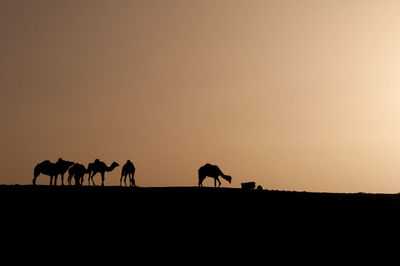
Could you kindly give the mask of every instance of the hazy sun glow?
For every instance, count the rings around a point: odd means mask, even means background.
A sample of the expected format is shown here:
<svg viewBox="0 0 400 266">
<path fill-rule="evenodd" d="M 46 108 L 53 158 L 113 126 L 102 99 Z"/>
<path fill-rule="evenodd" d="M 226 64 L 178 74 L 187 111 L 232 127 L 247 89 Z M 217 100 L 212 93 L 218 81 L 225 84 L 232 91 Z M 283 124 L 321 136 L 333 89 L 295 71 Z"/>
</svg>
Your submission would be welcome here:
<svg viewBox="0 0 400 266">
<path fill-rule="evenodd" d="M 109 163 L 116 161 L 122 164 L 130 158 L 137 168 L 136 182 L 140 186 L 184 186 L 197 184 L 197 169 L 206 162 L 218 164 L 225 173 L 233 176 L 232 186 L 240 186 L 240 182 L 254 181 L 270 189 L 347 192 L 400 192 L 400 74 L 400 1 L 371 1 L 366 0 L 320 1 L 316 0 L 252 1 L 181 1 L 177 0 L 159 1 L 4 1 L 0 2 L 0 105 L 2 128 L 0 134 L 1 184 L 31 184 L 34 165 L 46 159 L 54 161 L 59 157 L 87 164 L 97 158 Z M 106 177 L 106 185 L 118 185 L 121 168 Z M 37 183 L 48 184 L 48 177 L 41 176 Z M 205 185 L 212 185 L 212 180 L 206 180 Z"/>
</svg>

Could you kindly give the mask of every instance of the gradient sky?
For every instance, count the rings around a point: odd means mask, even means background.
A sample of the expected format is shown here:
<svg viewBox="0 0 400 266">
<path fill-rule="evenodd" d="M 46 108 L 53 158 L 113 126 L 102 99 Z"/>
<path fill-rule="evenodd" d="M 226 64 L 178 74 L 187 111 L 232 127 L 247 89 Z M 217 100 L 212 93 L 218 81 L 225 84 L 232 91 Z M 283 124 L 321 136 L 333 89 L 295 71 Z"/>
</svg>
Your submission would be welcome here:
<svg viewBox="0 0 400 266">
<path fill-rule="evenodd" d="M 0 5 L 0 141 L 1 184 L 31 184 L 35 164 L 47 159 L 54 161 L 61 157 L 86 164 L 98 158 L 110 165 L 113 160 L 122 164 L 130 158 L 137 168 L 136 181 L 139 186 L 197 186 L 197 169 L 206 162 L 218 164 L 225 173 L 233 176 L 231 187 L 240 187 L 240 182 L 253 181 L 267 189 L 345 192 L 400 192 L 400 1 L 374 0 L 293 0 L 259 1 L 212 0 L 107 1 L 1 0 Z M 121 167 L 106 176 L 106 185 L 118 185 Z M 38 184 L 49 184 L 48 176 L 39 176 Z M 212 179 L 207 179 L 204 185 L 213 186 Z"/>
</svg>

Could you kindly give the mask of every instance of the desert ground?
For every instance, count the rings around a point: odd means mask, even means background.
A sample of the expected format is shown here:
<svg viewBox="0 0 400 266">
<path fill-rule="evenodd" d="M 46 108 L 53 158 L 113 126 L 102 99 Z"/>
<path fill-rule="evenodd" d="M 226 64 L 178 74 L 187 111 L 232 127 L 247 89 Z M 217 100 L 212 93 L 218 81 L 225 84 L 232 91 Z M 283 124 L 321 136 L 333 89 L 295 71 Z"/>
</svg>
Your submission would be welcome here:
<svg viewBox="0 0 400 266">
<path fill-rule="evenodd" d="M 149 262 L 163 258 L 170 261 L 176 261 L 185 256 L 195 257 L 199 260 L 236 258 L 255 259 L 261 254 L 265 256 L 280 256 L 289 252 L 299 252 L 304 254 L 321 249 L 326 252 L 334 251 L 325 248 L 334 246 L 335 241 L 340 240 L 340 252 L 336 250 L 336 257 L 351 249 L 355 240 L 380 236 L 385 231 L 397 227 L 400 208 L 400 194 L 338 193 L 319 193 L 288 191 L 256 190 L 245 191 L 239 188 L 185 187 L 98 187 L 8 185 L 1 185 L 0 196 L 2 203 L 3 250 L 5 254 L 26 254 L 39 260 L 52 257 L 68 259 L 80 257 L 89 258 L 134 258 L 145 257 Z M 13 256 L 23 260 L 24 256 Z"/>
</svg>

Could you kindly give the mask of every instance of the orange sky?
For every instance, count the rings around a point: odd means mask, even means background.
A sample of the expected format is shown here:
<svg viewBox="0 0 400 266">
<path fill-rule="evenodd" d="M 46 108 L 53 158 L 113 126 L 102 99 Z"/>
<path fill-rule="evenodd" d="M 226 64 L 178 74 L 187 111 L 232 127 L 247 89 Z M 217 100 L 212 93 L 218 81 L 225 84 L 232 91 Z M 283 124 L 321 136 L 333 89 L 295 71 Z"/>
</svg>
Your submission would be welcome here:
<svg viewBox="0 0 400 266">
<path fill-rule="evenodd" d="M 240 182 L 255 181 L 267 189 L 346 192 L 399 192 L 400 185 L 400 1 L 341 0 L 337 1 L 304 0 L 254 1 L 249 0 L 189 1 L 53 1 L 49 0 L 25 1 L 4 0 L 0 2 L 0 117 L 1 121 L 0 184 L 31 184 L 35 164 L 47 159 L 54 161 L 59 157 L 85 164 L 99 158 L 109 164 L 114 160 L 122 164 L 130 158 L 137 168 L 136 181 L 139 186 L 178 186 L 197 185 L 197 169 L 206 162 L 218 164 L 225 173 L 233 176 L 232 187 L 240 187 Z M 121 167 L 106 176 L 106 185 L 118 185 Z M 49 184 L 48 176 L 39 176 L 38 184 Z M 204 185 L 214 185 L 209 178 Z"/>
</svg>

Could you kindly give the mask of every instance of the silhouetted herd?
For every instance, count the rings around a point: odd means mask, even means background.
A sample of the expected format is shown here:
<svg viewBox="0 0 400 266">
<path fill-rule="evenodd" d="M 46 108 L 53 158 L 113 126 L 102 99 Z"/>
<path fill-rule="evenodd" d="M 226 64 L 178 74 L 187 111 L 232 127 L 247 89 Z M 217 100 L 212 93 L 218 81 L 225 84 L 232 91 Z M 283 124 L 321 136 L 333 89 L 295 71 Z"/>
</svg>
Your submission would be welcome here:
<svg viewBox="0 0 400 266">
<path fill-rule="evenodd" d="M 92 182 L 93 187 L 96 185 L 93 178 L 97 173 L 100 173 L 102 183 L 100 184 L 104 187 L 105 173 L 113 171 L 113 170 L 120 165 L 116 162 L 113 162 L 109 167 L 103 162 L 98 159 L 96 159 L 93 163 L 89 163 L 87 168 L 82 164 L 64 160 L 59 158 L 57 162 L 55 163 L 46 160 L 40 163 L 35 166 L 34 171 L 33 185 L 36 185 L 36 180 L 39 175 L 42 174 L 50 176 L 50 185 L 57 185 L 58 176 L 61 176 L 61 184 L 64 185 L 64 175 L 68 170 L 68 177 L 67 179 L 68 185 L 72 185 L 72 178 L 74 178 L 76 186 L 80 186 L 84 184 L 84 178 L 85 174 L 88 174 L 87 185 L 90 186 Z M 132 162 L 129 159 L 122 168 L 120 183 L 121 186 L 123 178 L 125 186 L 127 185 L 126 178 L 129 177 L 129 186 L 135 186 L 134 176 L 135 168 Z"/>
<path fill-rule="evenodd" d="M 75 186 L 82 186 L 84 183 L 84 176 L 88 174 L 87 185 L 96 185 L 93 178 L 99 172 L 101 176 L 101 186 L 104 186 L 105 177 L 105 173 L 113 171 L 113 170 L 120 165 L 114 161 L 109 167 L 103 162 L 97 159 L 92 163 L 88 164 L 87 169 L 84 165 L 70 161 L 66 161 L 60 158 L 54 163 L 46 160 L 36 165 L 34 169 L 34 177 L 32 182 L 35 186 L 37 178 L 41 173 L 50 177 L 50 185 L 57 185 L 58 176 L 61 176 L 61 185 L 64 185 L 64 174 L 68 171 L 67 184 L 72 186 L 72 178 L 75 182 Z M 210 177 L 214 179 L 214 186 L 216 187 L 221 185 L 220 177 L 231 183 L 232 177 L 223 173 L 218 166 L 207 163 L 199 168 L 198 173 L 198 186 L 203 187 L 203 182 L 206 177 Z M 122 180 L 125 186 L 128 185 L 126 180 L 128 177 L 129 187 L 135 187 L 136 185 L 134 177 L 135 173 L 135 165 L 129 160 L 126 161 L 121 170 L 120 186 L 123 186 Z M 255 189 L 255 182 L 248 182 L 246 183 L 241 183 L 242 189 L 247 190 Z M 257 189 L 262 189 L 262 187 L 258 185 Z"/>
</svg>

